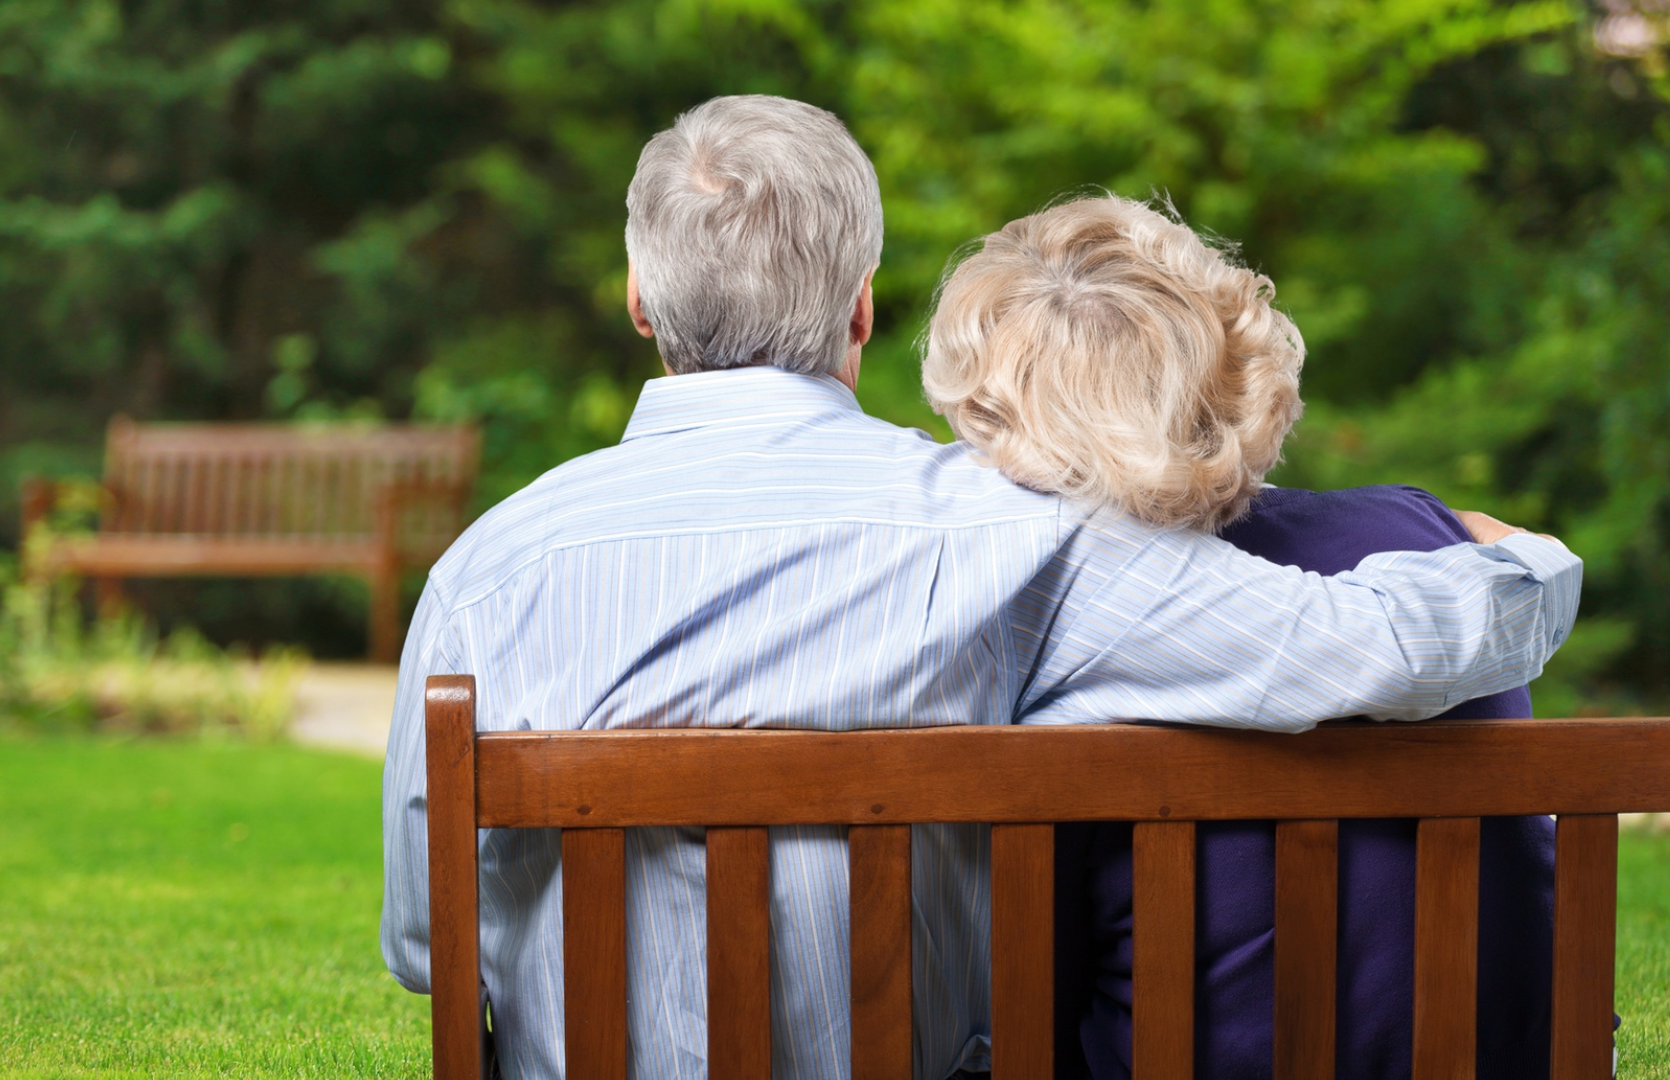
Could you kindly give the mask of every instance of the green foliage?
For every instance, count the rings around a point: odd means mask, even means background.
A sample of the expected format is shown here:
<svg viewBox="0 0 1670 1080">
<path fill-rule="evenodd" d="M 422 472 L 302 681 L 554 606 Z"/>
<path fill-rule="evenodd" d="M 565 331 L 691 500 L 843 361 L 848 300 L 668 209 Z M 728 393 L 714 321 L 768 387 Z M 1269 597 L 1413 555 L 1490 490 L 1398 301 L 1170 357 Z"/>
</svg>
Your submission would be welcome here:
<svg viewBox="0 0 1670 1080">
<path fill-rule="evenodd" d="M 96 447 L 105 418 L 120 410 L 144 417 L 252 417 L 301 411 L 409 409 L 409 384 L 436 325 L 463 305 L 407 247 L 443 220 L 432 201 L 432 172 L 472 131 L 485 105 L 453 75 L 451 46 L 437 31 L 436 4 L 358 0 L 203 5 L 187 0 L 16 0 L 0 7 L 0 302 L 10 317 L 0 343 L 0 383 L 9 399 L 28 404 L 8 411 L 0 477 L 11 488 L 22 469 L 70 462 L 32 449 L 42 444 Z M 296 391 L 298 343 L 311 354 L 311 382 Z"/>
<path fill-rule="evenodd" d="M 1665 19 L 1640 5 L 1630 56 L 1601 53 L 1625 7 L 1588 8 L 1574 0 L 1316 0 L 1276 5 L 1253 0 L 921 0 L 591 0 L 555 5 L 526 0 L 270 0 L 210 9 L 181 0 L 22 0 L 0 10 L 0 305 L 25 315 L 0 343 L 0 388 L 30 406 L 7 412 L 0 484 L 27 469 L 88 470 L 96 459 L 97 425 L 118 408 L 149 417 L 408 415 L 485 424 L 484 505 L 569 457 L 615 441 L 656 353 L 624 320 L 624 191 L 644 141 L 682 110 L 718 93 L 794 95 L 839 112 L 876 161 L 888 215 L 888 242 L 876 283 L 878 334 L 867 352 L 860 397 L 873 413 L 949 435 L 922 402 L 912 350 L 935 279 L 960 245 L 1059 196 L 1091 186 L 1168 196 L 1193 225 L 1240 241 L 1246 258 L 1271 274 L 1307 340 L 1310 409 L 1277 482 L 1329 485 L 1397 480 L 1565 537 L 1588 561 L 1586 619 L 1545 701 L 1601 700 L 1616 708 L 1670 690 L 1670 673 L 1654 661 L 1670 647 L 1670 359 L 1670 259 L 1660 241 L 1670 208 L 1670 108 Z"/>
<path fill-rule="evenodd" d="M 428 999 L 405 992 L 388 976 L 376 949 L 381 880 L 379 762 L 280 746 L 254 748 L 235 743 L 0 738 L 0 1078 L 303 1077 L 409 1077 L 426 1074 L 429 1062 Z"/>
<path fill-rule="evenodd" d="M 1484 509 L 1515 523 L 1560 534 L 1586 561 L 1585 617 L 1555 666 L 1569 701 L 1573 684 L 1611 669 L 1639 686 L 1663 686 L 1664 673 L 1655 662 L 1670 645 L 1670 614 L 1664 601 L 1670 586 L 1670 367 L 1664 345 L 1670 326 L 1670 254 L 1661 239 L 1670 228 L 1670 136 L 1663 144 L 1639 147 L 1618 163 L 1618 188 L 1590 209 L 1593 217 L 1586 235 L 1541 267 L 1524 300 L 1522 331 L 1497 350 L 1453 356 L 1369 407 L 1314 408 L 1304 424 L 1286 477 L 1318 487 L 1399 481 L 1425 486 L 1454 505 Z M 1670 118 L 1660 118 L 1661 136 L 1670 135 Z"/>
</svg>

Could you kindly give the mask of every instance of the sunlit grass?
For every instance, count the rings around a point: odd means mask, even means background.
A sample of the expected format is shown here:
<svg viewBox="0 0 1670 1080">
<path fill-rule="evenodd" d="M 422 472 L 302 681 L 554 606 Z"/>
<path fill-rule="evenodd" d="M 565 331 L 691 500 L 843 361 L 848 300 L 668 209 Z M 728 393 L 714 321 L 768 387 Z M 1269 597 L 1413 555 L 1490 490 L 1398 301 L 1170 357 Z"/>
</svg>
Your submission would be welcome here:
<svg viewBox="0 0 1670 1080">
<path fill-rule="evenodd" d="M 388 976 L 377 953 L 376 926 L 380 900 L 378 763 L 282 746 L 0 739 L 0 1077 L 414 1077 L 428 1070 L 428 999 L 406 993 Z"/>
<path fill-rule="evenodd" d="M 402 991 L 384 971 L 375 943 L 380 881 L 377 762 L 284 746 L 0 736 L 0 1077 L 413 1077 L 428 1074 L 428 1000 Z M 1621 841 L 1619 939 L 1620 1077 L 1670 1079 L 1670 835 L 1626 832 Z"/>
<path fill-rule="evenodd" d="M 1670 1080 L 1670 834 L 1627 831 L 1621 835 L 1619 856 L 1618 971 L 1617 999 L 1624 1022 L 1618 1033 L 1619 1077 Z"/>
</svg>

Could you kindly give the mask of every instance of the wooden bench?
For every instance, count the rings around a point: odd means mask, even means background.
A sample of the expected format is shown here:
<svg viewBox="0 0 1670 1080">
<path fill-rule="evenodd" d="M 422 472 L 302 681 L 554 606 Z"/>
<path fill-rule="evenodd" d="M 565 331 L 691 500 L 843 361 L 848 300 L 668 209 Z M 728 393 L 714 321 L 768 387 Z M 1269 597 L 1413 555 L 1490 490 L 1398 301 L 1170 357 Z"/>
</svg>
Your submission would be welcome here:
<svg viewBox="0 0 1670 1080">
<path fill-rule="evenodd" d="M 373 425 L 141 424 L 118 416 L 108 425 L 104 500 L 97 535 L 56 537 L 29 567 L 32 573 L 77 575 L 99 582 L 104 600 L 118 594 L 123 578 L 190 576 L 283 576 L 340 573 L 362 575 L 371 587 L 370 650 L 373 659 L 393 661 L 399 651 L 399 576 L 405 568 L 427 566 L 458 536 L 478 463 L 479 437 L 474 428 Z M 38 479 L 24 485 L 24 531 L 50 515 L 59 486 Z"/>
<path fill-rule="evenodd" d="M 853 1080 L 911 1078 L 910 823 L 991 822 L 993 1080 L 1048 1080 L 1052 1075 L 1053 821 L 1133 820 L 1135 827 L 1133 1066 L 1135 1080 L 1193 1080 L 1194 821 L 1276 818 L 1275 1076 L 1288 1080 L 1334 1076 L 1337 822 L 1340 817 L 1418 817 L 1414 1080 L 1469 1078 L 1474 1072 L 1479 816 L 1557 813 L 1552 1080 L 1604 1080 L 1611 1075 L 1618 812 L 1670 808 L 1670 719 L 1428 722 L 1424 724 L 1335 724 L 1298 736 L 1159 726 L 927 728 L 839 733 L 714 730 L 476 734 L 474 678 L 448 675 L 427 682 L 427 755 L 435 1076 L 449 1080 L 479 1076 L 481 1068 L 477 890 L 477 827 L 563 827 L 567 1075 L 573 1080 L 625 1080 L 627 1058 L 623 828 L 648 825 L 707 825 L 709 1075 L 715 1080 L 770 1078 L 768 824 L 849 825 Z"/>
</svg>

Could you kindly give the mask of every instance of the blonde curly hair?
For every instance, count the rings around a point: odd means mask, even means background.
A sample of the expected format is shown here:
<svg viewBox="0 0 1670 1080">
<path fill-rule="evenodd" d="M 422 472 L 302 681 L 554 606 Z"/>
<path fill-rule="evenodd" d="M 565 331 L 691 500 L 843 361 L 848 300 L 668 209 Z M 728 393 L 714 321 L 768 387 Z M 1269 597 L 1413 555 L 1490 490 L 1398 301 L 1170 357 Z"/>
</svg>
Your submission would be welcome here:
<svg viewBox="0 0 1670 1080">
<path fill-rule="evenodd" d="M 923 344 L 922 383 L 931 406 L 1008 477 L 1028 487 L 1098 504 L 1113 504 L 1155 525 L 1195 527 L 1215 531 L 1244 513 L 1267 472 L 1279 462 L 1282 442 L 1302 412 L 1298 386 L 1305 346 L 1289 317 L 1272 307 L 1274 284 L 1208 245 L 1184 224 L 1142 203 L 1108 195 L 1069 201 L 1008 224 L 943 278 Z"/>
</svg>

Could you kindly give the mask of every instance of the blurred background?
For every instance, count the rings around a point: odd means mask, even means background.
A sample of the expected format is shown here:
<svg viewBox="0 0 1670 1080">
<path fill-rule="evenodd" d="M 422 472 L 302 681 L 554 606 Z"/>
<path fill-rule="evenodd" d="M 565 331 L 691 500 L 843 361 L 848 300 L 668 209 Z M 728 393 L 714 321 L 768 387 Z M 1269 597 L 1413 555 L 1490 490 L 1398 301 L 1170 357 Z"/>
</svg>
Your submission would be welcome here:
<svg viewBox="0 0 1670 1080">
<path fill-rule="evenodd" d="M 913 347 L 935 279 L 959 244 L 1089 184 L 1137 197 L 1163 192 L 1193 226 L 1239 241 L 1245 260 L 1269 273 L 1306 339 L 1308 407 L 1276 482 L 1325 487 L 1398 480 L 1567 540 L 1588 562 L 1583 622 L 1537 690 L 1538 713 L 1667 711 L 1670 643 L 1670 0 L 1295 0 L 920 0 L 907 4 L 818 0 L 4 0 L 0 31 L 0 545 L 18 545 L 17 485 L 25 475 L 97 477 L 108 418 L 267 420 L 374 418 L 480 422 L 485 440 L 478 510 L 574 455 L 615 442 L 657 354 L 625 320 L 624 192 L 643 142 L 683 110 L 717 93 L 764 92 L 803 98 L 842 115 L 878 166 L 888 242 L 876 283 L 878 329 L 859 394 L 872 413 L 949 436 L 922 402 Z M 214 644 L 295 642 L 321 658 L 363 653 L 365 592 L 355 581 L 133 582 L 140 607 L 165 628 L 191 622 Z"/>
</svg>

